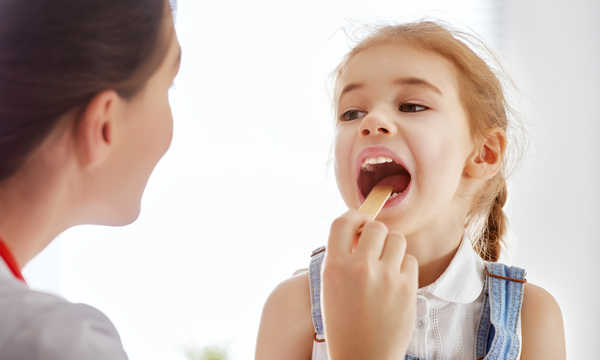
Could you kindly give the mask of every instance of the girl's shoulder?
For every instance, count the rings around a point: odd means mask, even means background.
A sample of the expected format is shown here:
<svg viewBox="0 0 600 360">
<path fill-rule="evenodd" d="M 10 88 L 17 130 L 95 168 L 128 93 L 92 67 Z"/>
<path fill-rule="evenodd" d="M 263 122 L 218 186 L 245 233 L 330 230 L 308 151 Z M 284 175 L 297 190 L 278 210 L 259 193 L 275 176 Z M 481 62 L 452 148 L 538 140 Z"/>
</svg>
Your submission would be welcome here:
<svg viewBox="0 0 600 360">
<path fill-rule="evenodd" d="M 527 308 L 531 314 L 538 313 L 543 313 L 546 315 L 557 315 L 562 321 L 562 316 L 560 308 L 557 302 L 553 296 L 543 288 L 534 284 L 528 282 L 524 284 L 523 307 L 523 312 Z"/>
<path fill-rule="evenodd" d="M 496 315 L 491 316 L 498 325 L 512 329 L 520 306 L 521 327 L 521 359 L 566 359 L 562 316 L 559 305 L 551 294 L 541 287 L 528 282 L 525 278 L 525 270 L 518 267 L 509 266 L 501 263 L 493 262 L 484 262 L 487 279 L 487 293 L 489 297 L 489 306 Z"/>
<path fill-rule="evenodd" d="M 259 331 L 256 352 L 256 359 L 290 359 L 290 354 L 294 354 L 293 359 L 305 359 L 310 358 L 312 350 L 313 332 L 308 274 L 303 271 L 280 283 L 270 294 L 264 306 Z"/>
<path fill-rule="evenodd" d="M 506 283 L 514 281 L 523 283 L 522 305 L 522 313 L 527 312 L 530 321 L 536 321 L 539 314 L 542 319 L 548 316 L 553 317 L 554 320 L 562 320 L 562 317 L 559 305 L 553 296 L 543 288 L 527 281 L 525 276 L 526 272 L 524 269 L 496 262 L 491 262 L 483 261 L 486 275 L 491 279 L 495 279 L 506 280 Z"/>
<path fill-rule="evenodd" d="M 566 359 L 565 347 L 564 330 L 562 315 L 559 305 L 553 296 L 543 288 L 528 282 L 524 286 L 523 301 L 521 315 L 522 341 L 522 359 Z"/>
</svg>

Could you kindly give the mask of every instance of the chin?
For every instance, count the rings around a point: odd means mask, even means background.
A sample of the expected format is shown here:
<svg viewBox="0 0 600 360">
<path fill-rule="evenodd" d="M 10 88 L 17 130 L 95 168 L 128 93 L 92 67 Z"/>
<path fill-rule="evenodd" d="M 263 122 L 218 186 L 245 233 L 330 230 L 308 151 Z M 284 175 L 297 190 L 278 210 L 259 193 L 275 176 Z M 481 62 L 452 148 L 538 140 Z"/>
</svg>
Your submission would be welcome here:
<svg viewBox="0 0 600 360">
<path fill-rule="evenodd" d="M 122 225 L 127 225 L 131 224 L 136 221 L 139 217 L 141 212 L 141 207 L 139 203 L 138 203 L 136 207 L 132 209 L 128 212 L 128 216 L 124 218 L 124 221 Z"/>
<path fill-rule="evenodd" d="M 138 202 L 137 206 L 133 206 L 126 208 L 114 209 L 108 213 L 104 220 L 100 225 L 113 226 L 124 226 L 129 225 L 136 221 L 140 215 L 141 209 Z"/>
</svg>

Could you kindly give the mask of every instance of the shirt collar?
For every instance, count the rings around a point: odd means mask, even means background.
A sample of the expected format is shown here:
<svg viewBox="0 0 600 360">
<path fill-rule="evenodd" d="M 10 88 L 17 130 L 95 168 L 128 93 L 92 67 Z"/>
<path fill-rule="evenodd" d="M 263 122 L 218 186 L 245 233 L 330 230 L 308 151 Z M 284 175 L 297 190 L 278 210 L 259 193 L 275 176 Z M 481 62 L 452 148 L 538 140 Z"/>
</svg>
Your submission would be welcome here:
<svg viewBox="0 0 600 360">
<path fill-rule="evenodd" d="M 431 284 L 418 290 L 419 293 L 428 293 L 445 301 L 464 304 L 473 302 L 478 298 L 482 291 L 485 283 L 484 274 L 484 266 L 483 261 L 475 252 L 471 244 L 470 238 L 465 234 L 457 251 L 450 263 L 444 272 Z"/>
</svg>

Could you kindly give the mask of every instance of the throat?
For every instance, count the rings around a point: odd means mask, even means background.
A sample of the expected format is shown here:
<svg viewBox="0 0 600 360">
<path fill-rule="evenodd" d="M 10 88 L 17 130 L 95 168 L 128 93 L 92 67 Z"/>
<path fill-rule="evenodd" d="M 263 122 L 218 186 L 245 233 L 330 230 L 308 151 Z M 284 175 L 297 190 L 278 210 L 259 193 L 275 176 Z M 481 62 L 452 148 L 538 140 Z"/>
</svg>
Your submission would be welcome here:
<svg viewBox="0 0 600 360">
<path fill-rule="evenodd" d="M 418 283 L 419 289 L 431 284 L 437 280 L 446 270 L 458 252 L 463 237 L 464 229 L 458 225 L 452 229 L 444 226 L 445 230 L 439 229 L 422 229 L 411 234 L 406 234 L 407 246 L 406 253 L 415 257 L 419 266 Z M 402 231 L 391 226 L 389 231 Z M 471 246 L 470 243 L 465 246 Z M 464 238 L 469 241 L 468 237 Z"/>
</svg>

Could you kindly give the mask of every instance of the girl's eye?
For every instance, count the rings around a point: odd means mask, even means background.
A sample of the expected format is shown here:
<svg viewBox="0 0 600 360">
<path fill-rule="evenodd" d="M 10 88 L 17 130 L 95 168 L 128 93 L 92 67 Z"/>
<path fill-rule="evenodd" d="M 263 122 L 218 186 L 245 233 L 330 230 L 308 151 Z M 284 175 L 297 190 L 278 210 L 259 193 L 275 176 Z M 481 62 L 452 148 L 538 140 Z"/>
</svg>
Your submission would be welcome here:
<svg viewBox="0 0 600 360">
<path fill-rule="evenodd" d="M 363 117 L 366 113 L 366 112 L 358 110 L 348 110 L 341 115 L 340 118 L 341 121 L 350 121 L 360 118 L 358 117 Z"/>
<path fill-rule="evenodd" d="M 404 103 L 400 104 L 399 109 L 402 112 L 418 112 L 423 111 L 429 109 L 428 107 L 422 105 L 410 103 Z"/>
</svg>

